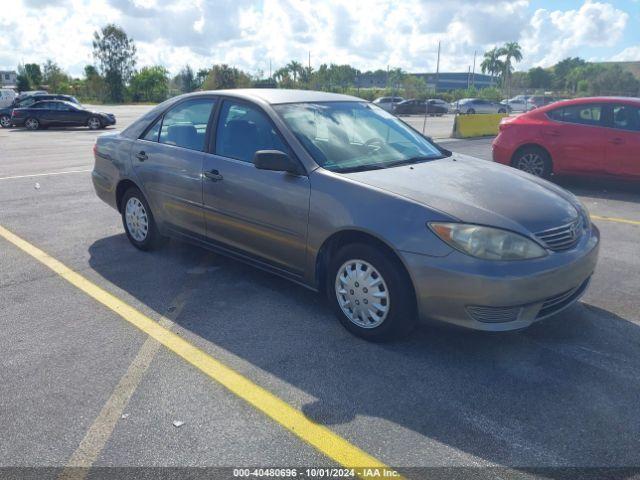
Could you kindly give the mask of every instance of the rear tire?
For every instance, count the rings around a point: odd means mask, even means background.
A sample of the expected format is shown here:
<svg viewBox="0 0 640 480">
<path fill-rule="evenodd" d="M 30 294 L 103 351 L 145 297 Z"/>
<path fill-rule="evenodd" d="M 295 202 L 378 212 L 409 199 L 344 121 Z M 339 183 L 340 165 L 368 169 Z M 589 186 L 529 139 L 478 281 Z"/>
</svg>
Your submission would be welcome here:
<svg viewBox="0 0 640 480">
<path fill-rule="evenodd" d="M 11 126 L 11 117 L 8 115 L 4 114 L 0 116 L 0 127 L 5 128 L 10 128 Z"/>
<path fill-rule="evenodd" d="M 519 149 L 513 156 L 511 164 L 513 167 L 531 174 L 538 177 L 548 179 L 551 175 L 553 171 L 553 164 L 550 155 L 542 148 L 534 146 Z"/>
<path fill-rule="evenodd" d="M 30 130 L 37 130 L 40 128 L 40 124 L 39 120 L 33 117 L 30 117 L 25 120 L 25 128 L 29 129 Z"/>
<path fill-rule="evenodd" d="M 140 190 L 136 187 L 131 187 L 125 193 L 122 199 L 120 208 L 122 217 L 123 224 L 127 237 L 134 247 L 144 251 L 149 251 L 158 247 L 162 242 L 162 238 L 158 230 L 153 215 L 146 199 Z"/>
<path fill-rule="evenodd" d="M 476 113 L 474 109 L 470 108 L 472 109 L 468 109 L 466 113 L 469 114 L 474 114 Z"/>
<path fill-rule="evenodd" d="M 326 289 L 329 301 L 334 312 L 343 326 L 353 334 L 370 341 L 383 341 L 406 336 L 416 325 L 416 303 L 410 278 L 397 260 L 368 244 L 351 244 L 343 247 L 330 259 Z"/>
</svg>

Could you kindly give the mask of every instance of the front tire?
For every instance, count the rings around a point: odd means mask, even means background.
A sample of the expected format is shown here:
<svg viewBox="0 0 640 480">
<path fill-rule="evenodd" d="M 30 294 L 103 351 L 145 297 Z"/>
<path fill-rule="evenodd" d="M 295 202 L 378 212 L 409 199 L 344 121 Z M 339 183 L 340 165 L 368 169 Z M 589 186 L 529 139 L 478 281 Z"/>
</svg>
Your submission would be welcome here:
<svg viewBox="0 0 640 480">
<path fill-rule="evenodd" d="M 474 109 L 468 109 L 466 113 L 469 114 L 474 114 L 476 113 Z"/>
<path fill-rule="evenodd" d="M 132 187 L 127 190 L 122 199 L 120 208 L 122 217 L 123 224 L 127 237 L 134 247 L 144 251 L 149 251 L 154 249 L 159 246 L 162 240 L 156 225 L 153 215 L 146 199 L 140 190 L 136 187 Z"/>
<path fill-rule="evenodd" d="M 10 128 L 11 126 L 11 117 L 8 115 L 4 114 L 0 116 L 0 127 L 5 128 Z"/>
<path fill-rule="evenodd" d="M 102 122 L 99 117 L 93 116 L 88 119 L 87 125 L 89 129 L 93 130 L 97 130 L 103 128 Z"/>
<path fill-rule="evenodd" d="M 31 117 L 30 117 L 25 120 L 25 127 L 30 130 L 38 130 L 40 127 L 40 123 L 38 119 Z"/>
<path fill-rule="evenodd" d="M 353 244 L 342 247 L 330 261 L 329 270 L 327 277 L 327 292 L 333 311 L 343 326 L 356 336 L 373 341 L 383 341 L 401 337 L 409 333 L 416 325 L 416 304 L 410 279 L 398 261 L 381 251 L 367 244 Z"/>
<path fill-rule="evenodd" d="M 512 161 L 512 166 L 518 169 L 526 172 L 538 177 L 548 179 L 553 171 L 553 167 L 551 158 L 547 152 L 541 148 L 533 146 L 518 150 L 514 155 Z"/>
</svg>

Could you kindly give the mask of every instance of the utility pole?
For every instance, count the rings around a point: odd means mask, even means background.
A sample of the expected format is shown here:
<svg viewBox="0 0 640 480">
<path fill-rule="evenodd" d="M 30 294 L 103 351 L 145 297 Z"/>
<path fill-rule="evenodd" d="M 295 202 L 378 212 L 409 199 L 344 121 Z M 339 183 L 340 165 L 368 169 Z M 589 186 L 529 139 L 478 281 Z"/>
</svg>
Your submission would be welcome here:
<svg viewBox="0 0 640 480">
<path fill-rule="evenodd" d="M 477 52 L 478 51 L 474 50 L 473 68 L 472 77 L 472 85 L 475 89 L 475 74 L 476 56 Z"/>
<path fill-rule="evenodd" d="M 436 73 L 435 82 L 435 86 L 434 90 L 437 94 L 437 90 L 439 81 L 439 75 L 440 55 L 440 50 L 441 44 L 439 40 L 438 44 L 437 61 Z"/>
<path fill-rule="evenodd" d="M 272 66 L 271 59 L 269 59 L 269 79 L 272 79 Z"/>
<path fill-rule="evenodd" d="M 468 66 L 468 70 L 467 85 L 467 89 L 469 89 L 470 88 L 470 84 L 471 66 Z"/>
</svg>

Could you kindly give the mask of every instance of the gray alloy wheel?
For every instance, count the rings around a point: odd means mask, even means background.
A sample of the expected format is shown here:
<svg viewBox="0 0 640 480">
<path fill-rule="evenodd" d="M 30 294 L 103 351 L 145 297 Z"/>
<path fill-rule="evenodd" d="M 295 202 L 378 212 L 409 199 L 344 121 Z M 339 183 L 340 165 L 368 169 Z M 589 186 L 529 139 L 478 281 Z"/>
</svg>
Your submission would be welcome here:
<svg viewBox="0 0 640 480">
<path fill-rule="evenodd" d="M 546 170 L 546 162 L 540 152 L 529 150 L 524 152 L 514 161 L 514 167 L 538 177 L 543 177 Z"/>
<path fill-rule="evenodd" d="M 144 242 L 147 237 L 149 229 L 149 219 L 144 205 L 137 197 L 133 196 L 128 199 L 128 200 L 125 206 L 125 220 L 127 229 L 131 236 L 138 242 Z"/>
<path fill-rule="evenodd" d="M 36 130 L 40 127 L 40 123 L 39 122 L 36 118 L 31 117 L 26 119 L 25 123 L 25 127 L 30 130 Z"/>
<path fill-rule="evenodd" d="M 6 115 L 1 115 L 0 118 L 0 126 L 3 128 L 7 128 L 11 127 L 11 120 L 10 116 Z"/>
<path fill-rule="evenodd" d="M 96 130 L 102 128 L 102 123 L 98 117 L 93 116 L 89 118 L 88 123 L 88 128 L 92 130 Z"/>
<path fill-rule="evenodd" d="M 378 327 L 384 322 L 388 315 L 390 307 L 390 299 L 389 290 L 380 272 L 372 265 L 365 260 L 357 259 L 352 259 L 345 262 L 338 270 L 335 281 L 335 292 L 338 304 L 346 317 L 353 323 L 362 328 L 369 329 Z"/>
</svg>

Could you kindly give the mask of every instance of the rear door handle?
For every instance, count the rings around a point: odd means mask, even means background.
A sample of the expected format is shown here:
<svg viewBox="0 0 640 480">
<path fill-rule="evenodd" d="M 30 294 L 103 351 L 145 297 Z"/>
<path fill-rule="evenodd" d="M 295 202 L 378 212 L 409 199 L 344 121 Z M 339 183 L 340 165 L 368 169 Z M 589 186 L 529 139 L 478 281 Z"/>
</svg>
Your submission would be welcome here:
<svg viewBox="0 0 640 480">
<path fill-rule="evenodd" d="M 614 144 L 619 145 L 624 143 L 624 140 L 622 138 L 616 137 L 617 138 L 610 139 L 610 143 Z"/>
<path fill-rule="evenodd" d="M 210 180 L 215 182 L 223 180 L 223 176 L 220 174 L 218 170 L 214 169 L 213 170 L 204 172 L 204 176 Z"/>
<path fill-rule="evenodd" d="M 148 158 L 147 154 L 143 151 L 141 151 L 136 154 L 136 158 L 141 162 L 147 160 Z"/>
</svg>

